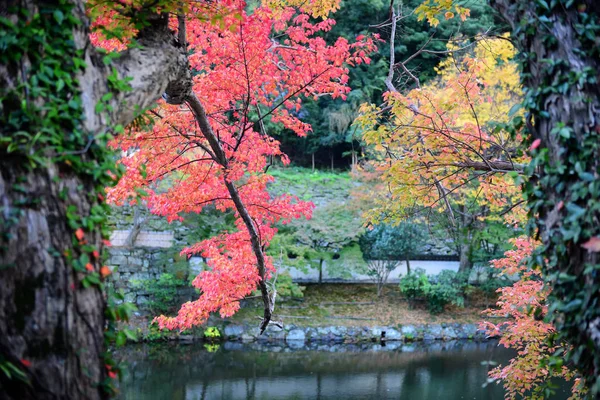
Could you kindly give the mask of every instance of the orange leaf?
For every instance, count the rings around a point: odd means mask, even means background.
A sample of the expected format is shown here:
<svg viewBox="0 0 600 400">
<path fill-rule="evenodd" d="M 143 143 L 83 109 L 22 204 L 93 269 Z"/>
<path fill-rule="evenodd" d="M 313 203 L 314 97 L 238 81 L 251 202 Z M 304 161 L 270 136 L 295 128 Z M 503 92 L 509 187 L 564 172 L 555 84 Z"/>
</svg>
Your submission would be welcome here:
<svg viewBox="0 0 600 400">
<path fill-rule="evenodd" d="M 591 252 L 600 252 L 600 237 L 598 236 L 594 236 L 596 237 L 593 237 L 582 245 L 582 247 Z"/>
<path fill-rule="evenodd" d="M 109 267 L 107 266 L 102 266 L 100 270 L 100 273 L 102 277 L 106 277 L 111 274 L 111 271 Z"/>
<path fill-rule="evenodd" d="M 532 151 L 536 149 L 540 146 L 541 142 L 541 139 L 537 138 L 539 139 L 534 140 L 531 145 L 530 147 L 530 151 Z"/>
<path fill-rule="evenodd" d="M 79 228 L 75 231 L 75 235 L 77 239 L 81 241 L 84 237 L 84 231 L 80 228 Z"/>
</svg>

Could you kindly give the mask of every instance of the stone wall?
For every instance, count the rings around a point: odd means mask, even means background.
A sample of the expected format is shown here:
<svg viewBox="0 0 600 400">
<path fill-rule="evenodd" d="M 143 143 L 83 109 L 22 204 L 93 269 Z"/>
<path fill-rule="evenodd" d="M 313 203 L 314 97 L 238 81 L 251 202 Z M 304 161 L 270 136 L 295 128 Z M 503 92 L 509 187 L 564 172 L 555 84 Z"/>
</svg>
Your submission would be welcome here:
<svg viewBox="0 0 600 400">
<path fill-rule="evenodd" d="M 314 346 L 321 344 L 377 343 L 429 341 L 434 340 L 448 341 L 455 340 L 486 340 L 491 338 L 475 324 L 466 324 L 453 323 L 449 324 L 434 324 L 363 327 L 330 326 L 322 327 L 305 327 L 287 323 L 282 329 L 271 324 L 263 335 L 259 335 L 258 326 L 232 324 L 216 325 L 221 333 L 221 339 L 227 341 L 258 342 L 268 342 L 272 343 L 283 342 L 295 347 Z M 191 335 L 173 333 L 165 339 L 186 341 L 201 340 L 204 338 Z"/>
<path fill-rule="evenodd" d="M 125 205 L 121 207 L 114 207 L 112 214 L 109 218 L 110 224 L 114 230 L 111 236 L 112 246 L 108 249 L 109 257 L 107 264 L 113 268 L 113 273 L 110 281 L 115 289 L 122 290 L 126 301 L 135 304 L 142 313 L 148 311 L 148 304 L 152 299 L 147 287 L 153 282 L 157 282 L 162 275 L 167 273 L 172 275 L 183 284 L 178 288 L 176 298 L 185 301 L 192 299 L 197 295 L 188 283 L 206 267 L 201 257 L 192 257 L 189 261 L 179 255 L 180 251 L 187 246 L 196 243 L 199 239 L 195 226 L 189 221 L 168 223 L 165 218 L 149 214 L 146 210 L 141 208 L 136 211 L 134 206 Z M 443 269 L 458 270 L 458 261 L 411 261 L 411 269 L 424 268 L 428 274 L 436 274 Z M 366 275 L 352 272 L 343 277 L 330 274 L 325 264 L 324 269 L 324 282 L 356 283 L 360 282 L 371 283 L 371 278 Z M 317 268 L 308 268 L 303 271 L 293 268 L 287 268 L 296 282 L 303 283 L 317 283 L 319 275 Z M 446 255 L 452 251 L 443 243 L 435 243 L 427 246 L 423 253 Z M 135 217 L 142 221 L 132 247 L 127 247 L 127 241 L 134 224 Z M 389 283 L 397 283 L 400 276 L 407 272 L 403 262 L 390 276 Z"/>
<path fill-rule="evenodd" d="M 148 303 L 152 300 L 151 295 L 148 289 L 149 282 L 157 282 L 162 274 L 171 273 L 177 278 L 187 282 L 190 273 L 183 270 L 181 272 L 175 271 L 167 266 L 174 264 L 174 259 L 165 258 L 164 249 L 160 248 L 124 248 L 112 247 L 109 252 L 110 256 L 108 262 L 113 268 L 113 273 L 110 282 L 114 289 L 122 291 L 125 297 L 125 301 L 135 304 L 140 311 L 146 311 Z M 180 301 L 187 301 L 193 293 L 192 288 L 186 286 L 177 290 L 177 296 Z"/>
</svg>

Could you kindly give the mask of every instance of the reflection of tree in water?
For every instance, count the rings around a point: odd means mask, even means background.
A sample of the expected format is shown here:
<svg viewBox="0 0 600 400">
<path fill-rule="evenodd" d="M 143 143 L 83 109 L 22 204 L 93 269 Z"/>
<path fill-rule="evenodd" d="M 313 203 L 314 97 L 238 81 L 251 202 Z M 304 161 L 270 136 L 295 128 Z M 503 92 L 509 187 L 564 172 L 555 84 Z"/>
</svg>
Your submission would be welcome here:
<svg viewBox="0 0 600 400">
<path fill-rule="evenodd" d="M 129 364 L 130 368 L 121 385 L 123 399 L 211 399 L 215 398 L 240 399 L 268 399 L 272 395 L 279 399 L 304 399 L 363 398 L 418 398 L 422 399 L 453 398 L 452 393 L 487 399 L 502 398 L 502 389 L 494 384 L 482 389 L 486 379 L 487 368 L 480 363 L 492 359 L 504 362 L 511 354 L 500 350 L 495 343 L 445 343 L 435 342 L 428 345 L 418 344 L 403 345 L 390 343 L 385 347 L 365 343 L 372 351 L 360 351 L 360 346 L 354 345 L 320 346 L 321 351 L 294 350 L 280 346 L 271 345 L 261 351 L 256 349 L 256 345 L 227 344 L 215 353 L 208 353 L 201 344 L 187 345 L 132 346 L 121 351 L 119 356 Z M 325 351 L 337 349 L 340 353 Z"/>
</svg>

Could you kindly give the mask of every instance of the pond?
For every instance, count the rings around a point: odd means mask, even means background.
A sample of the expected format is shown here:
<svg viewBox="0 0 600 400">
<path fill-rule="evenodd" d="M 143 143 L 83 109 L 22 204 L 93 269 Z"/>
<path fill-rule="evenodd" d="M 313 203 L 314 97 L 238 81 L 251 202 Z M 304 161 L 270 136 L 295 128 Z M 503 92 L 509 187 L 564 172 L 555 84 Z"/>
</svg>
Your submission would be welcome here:
<svg viewBox="0 0 600 400">
<path fill-rule="evenodd" d="M 501 400 L 504 394 L 502 387 L 494 383 L 486 385 L 487 373 L 497 362 L 505 364 L 513 354 L 494 341 L 482 342 L 452 341 L 406 344 L 389 342 L 385 347 L 378 344 L 354 345 L 340 344 L 336 345 L 268 344 L 231 342 L 213 346 L 200 343 L 184 344 L 136 345 L 123 349 L 118 356 L 130 365 L 122 381 L 120 399 L 129 400 L 263 399 L 267 400 L 316 399 L 405 399 L 409 400 L 468 399 Z"/>
</svg>

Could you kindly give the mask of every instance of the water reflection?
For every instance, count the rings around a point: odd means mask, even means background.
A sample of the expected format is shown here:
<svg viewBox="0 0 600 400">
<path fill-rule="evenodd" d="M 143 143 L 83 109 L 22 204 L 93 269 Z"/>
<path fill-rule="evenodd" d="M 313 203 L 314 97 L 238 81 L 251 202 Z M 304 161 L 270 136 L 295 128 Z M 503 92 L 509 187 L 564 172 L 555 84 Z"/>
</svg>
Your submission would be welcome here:
<svg viewBox="0 0 600 400">
<path fill-rule="evenodd" d="M 298 344 L 294 347 L 270 344 L 258 344 L 226 343 L 213 353 L 207 351 L 202 344 L 169 344 L 154 346 L 143 345 L 129 347 L 119 354 L 130 364 L 121 386 L 121 399 L 132 400 L 172 399 L 176 400 L 209 399 L 312 399 L 433 399 L 503 399 L 503 389 L 494 383 L 483 388 L 490 366 L 481 365 L 491 361 L 505 363 L 513 355 L 495 342 L 478 343 L 457 341 L 411 344 L 389 343 L 384 347 L 375 344 L 359 346 L 355 345 L 309 346 Z"/>
</svg>

